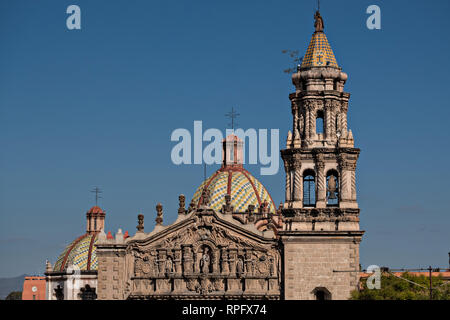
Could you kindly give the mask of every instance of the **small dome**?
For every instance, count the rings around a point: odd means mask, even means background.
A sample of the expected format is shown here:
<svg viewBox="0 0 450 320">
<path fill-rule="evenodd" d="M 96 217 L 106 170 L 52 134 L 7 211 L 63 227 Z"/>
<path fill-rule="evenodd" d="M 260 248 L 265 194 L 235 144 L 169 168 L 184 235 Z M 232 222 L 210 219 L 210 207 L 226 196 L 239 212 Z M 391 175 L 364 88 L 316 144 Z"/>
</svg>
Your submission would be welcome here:
<svg viewBox="0 0 450 320">
<path fill-rule="evenodd" d="M 77 266 L 80 270 L 84 271 L 89 270 L 97 270 L 97 266 L 98 266 L 96 253 L 97 233 L 93 234 L 85 234 L 81 236 L 68 245 L 65 249 L 59 256 L 54 266 L 53 271 L 65 271 L 69 265 Z M 94 206 L 91 210 L 95 208 Z"/>
<path fill-rule="evenodd" d="M 254 205 L 256 210 L 265 202 L 267 202 L 270 213 L 275 213 L 276 209 L 275 205 L 270 195 L 264 186 L 246 170 L 242 167 L 234 168 L 225 166 L 221 168 L 203 182 L 194 194 L 192 201 L 196 206 L 200 206 L 200 199 L 202 194 L 202 190 L 206 187 L 210 193 L 210 207 L 216 211 L 220 211 L 225 203 L 225 195 L 230 193 L 231 199 L 231 204 L 234 208 L 234 212 L 245 212 L 249 205 Z"/>
<path fill-rule="evenodd" d="M 88 212 L 89 213 L 93 214 L 92 213 L 96 214 L 100 213 L 104 213 L 102 209 L 101 208 L 97 206 L 93 206 Z"/>
</svg>

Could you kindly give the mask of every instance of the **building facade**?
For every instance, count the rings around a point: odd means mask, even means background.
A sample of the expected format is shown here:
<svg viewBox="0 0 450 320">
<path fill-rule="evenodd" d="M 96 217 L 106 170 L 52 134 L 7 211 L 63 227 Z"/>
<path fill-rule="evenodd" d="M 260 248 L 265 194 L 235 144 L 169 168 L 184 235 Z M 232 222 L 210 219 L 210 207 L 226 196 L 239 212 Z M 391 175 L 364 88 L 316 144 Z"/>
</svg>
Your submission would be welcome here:
<svg viewBox="0 0 450 320">
<path fill-rule="evenodd" d="M 81 275 L 93 276 L 81 284 L 81 289 L 95 291 L 95 298 L 116 300 L 131 299 L 348 299 L 352 290 L 358 289 L 359 271 L 359 246 L 364 232 L 359 229 L 359 211 L 356 194 L 356 166 L 360 150 L 354 147 L 354 137 L 347 125 L 347 116 L 350 94 L 343 90 L 348 77 L 339 66 L 323 30 L 323 21 L 318 11 L 315 16 L 315 30 L 301 64 L 291 78 L 296 89 L 290 96 L 292 115 L 292 129 L 288 134 L 286 146 L 281 152 L 286 174 L 285 201 L 277 207 L 266 188 L 243 167 L 243 141 L 235 135 L 228 135 L 223 142 L 223 165 L 199 186 L 186 209 L 186 197 L 180 194 L 177 220 L 167 226 L 163 222 L 163 208 L 161 204 L 156 205 L 156 224 L 152 232 L 144 232 L 144 215 L 138 215 L 137 234 L 129 237 L 120 230 L 113 236 L 104 232 L 104 212 L 99 208 L 87 214 L 87 233 L 73 242 L 61 255 L 54 267 L 47 266 L 47 289 L 49 298 L 86 298 L 81 291 L 71 292 L 60 288 L 67 287 L 68 266 L 80 264 Z"/>
<path fill-rule="evenodd" d="M 24 281 L 22 293 L 22 300 L 46 300 L 46 282 L 45 277 L 37 276 L 25 276 Z"/>
<path fill-rule="evenodd" d="M 96 298 L 98 260 L 96 254 L 96 247 L 99 232 L 104 229 L 106 213 L 99 206 L 93 206 L 86 214 L 86 232 L 77 238 L 68 245 L 59 256 L 53 266 L 48 260 L 46 264 L 45 280 L 46 286 L 46 300 L 91 300 Z"/>
<path fill-rule="evenodd" d="M 286 200 L 283 207 L 284 227 L 278 234 L 283 247 L 284 299 L 309 299 L 314 296 L 336 299 L 346 299 L 358 283 L 359 253 L 359 246 L 363 233 L 359 227 L 359 213 L 355 171 L 360 150 L 354 147 L 353 132 L 347 128 L 347 116 L 350 94 L 344 91 L 344 85 L 348 77 L 339 67 L 323 29 L 323 20 L 317 11 L 314 33 L 301 64 L 292 79 L 296 91 L 289 95 L 293 117 L 292 128 L 288 135 L 286 148 L 281 153 L 286 174 L 285 193 Z"/>
</svg>

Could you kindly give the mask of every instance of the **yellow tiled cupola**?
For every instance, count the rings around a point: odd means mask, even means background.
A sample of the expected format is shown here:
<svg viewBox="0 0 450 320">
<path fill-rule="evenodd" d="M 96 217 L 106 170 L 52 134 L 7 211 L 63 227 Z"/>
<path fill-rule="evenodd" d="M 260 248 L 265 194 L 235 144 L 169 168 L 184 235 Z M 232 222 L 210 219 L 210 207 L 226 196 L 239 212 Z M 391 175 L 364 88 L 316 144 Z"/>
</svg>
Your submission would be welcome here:
<svg viewBox="0 0 450 320">
<path fill-rule="evenodd" d="M 332 67 L 339 68 L 336 59 L 325 34 L 323 31 L 323 21 L 320 14 L 316 13 L 316 22 L 315 24 L 316 30 L 312 36 L 312 37 L 301 65 L 301 69 L 313 67 Z"/>
</svg>

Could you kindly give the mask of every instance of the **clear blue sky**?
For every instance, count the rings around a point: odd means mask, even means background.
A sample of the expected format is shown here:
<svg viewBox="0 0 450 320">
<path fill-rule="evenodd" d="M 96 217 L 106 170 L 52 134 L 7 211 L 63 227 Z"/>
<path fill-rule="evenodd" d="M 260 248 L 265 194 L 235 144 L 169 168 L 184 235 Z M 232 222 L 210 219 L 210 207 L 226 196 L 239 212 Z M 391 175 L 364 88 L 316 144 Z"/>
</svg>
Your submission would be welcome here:
<svg viewBox="0 0 450 320">
<path fill-rule="evenodd" d="M 147 232 L 153 228 L 156 202 L 163 203 L 165 224 L 174 221 L 180 192 L 190 199 L 203 177 L 202 165 L 176 166 L 170 162 L 171 132 L 177 128 L 192 129 L 194 120 L 203 120 L 204 127 L 225 129 L 228 121 L 224 116 L 234 105 L 242 116 L 237 120 L 242 128 L 279 128 L 282 147 L 292 122 L 288 94 L 294 90 L 289 76 L 281 71 L 292 65 L 282 49 L 298 49 L 303 56 L 312 34 L 315 1 L 97 1 L 77 0 L 40 1 L 2 0 L 0 6 L 0 278 L 25 273 L 43 273 L 46 258 L 53 263 L 66 244 L 85 232 L 85 213 L 94 203 L 90 190 L 98 184 L 104 191 L 100 204 L 107 212 L 107 230 L 116 231 L 120 226 L 134 235 L 138 211 L 144 212 Z M 327 36 L 340 66 L 350 76 L 345 89 L 352 94 L 349 110 L 349 126 L 361 151 L 357 174 L 358 198 L 361 209 L 361 226 L 366 232 L 361 247 L 362 267 L 374 264 L 396 267 L 447 266 L 450 240 L 448 200 L 450 196 L 448 160 L 449 156 L 449 101 L 450 1 L 322 1 L 320 6 Z M 246 167 L 268 188 L 277 204 L 284 198 L 284 170 L 281 166 L 276 176 L 259 176 L 259 166 Z M 66 7 L 71 4 L 80 5 L 82 13 L 82 31 L 69 31 L 66 27 Z M 366 9 L 371 3 L 381 6 L 382 30 L 372 32 L 366 28 Z"/>
</svg>

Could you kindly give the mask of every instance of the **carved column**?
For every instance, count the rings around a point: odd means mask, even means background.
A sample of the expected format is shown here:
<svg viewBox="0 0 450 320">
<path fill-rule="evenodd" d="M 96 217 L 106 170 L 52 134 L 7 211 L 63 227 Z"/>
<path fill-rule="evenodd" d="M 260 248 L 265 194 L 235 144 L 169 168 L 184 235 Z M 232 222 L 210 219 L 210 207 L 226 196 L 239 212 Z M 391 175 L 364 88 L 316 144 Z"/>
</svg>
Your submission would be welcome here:
<svg viewBox="0 0 450 320">
<path fill-rule="evenodd" d="M 286 179 L 285 188 L 285 193 L 286 203 L 289 203 L 291 200 L 291 173 L 290 168 L 289 166 L 285 164 Z"/>
<path fill-rule="evenodd" d="M 219 251 L 217 250 L 215 250 L 211 252 L 211 257 L 212 271 L 214 274 L 218 274 L 220 272 L 219 267 Z"/>
<path fill-rule="evenodd" d="M 293 132 L 294 136 L 293 137 L 295 141 L 295 138 L 299 138 L 297 137 L 296 136 L 296 130 L 298 133 L 298 104 L 296 100 L 292 100 L 292 106 L 293 124 Z"/>
<path fill-rule="evenodd" d="M 236 278 L 236 265 L 238 258 L 237 253 L 237 249 L 233 248 L 232 248 L 230 249 L 229 250 L 229 259 L 230 271 L 230 275 L 227 279 L 227 291 L 230 292 L 239 292 L 240 288 L 240 280 Z"/>
<path fill-rule="evenodd" d="M 342 102 L 341 111 L 342 109 L 341 118 L 341 126 L 342 134 L 346 134 L 348 129 L 347 126 L 347 116 L 348 106 L 348 102 Z"/>
<path fill-rule="evenodd" d="M 304 100 L 304 105 L 305 123 L 305 139 L 308 140 L 310 139 L 311 132 L 311 128 L 310 111 L 312 107 L 312 103 L 310 101 L 306 100 L 305 102 Z"/>
<path fill-rule="evenodd" d="M 304 117 L 303 113 L 300 113 L 299 119 L 299 123 L 298 128 L 299 128 L 300 138 L 304 137 L 305 133 L 304 132 Z"/>
<path fill-rule="evenodd" d="M 352 201 L 356 201 L 357 200 L 356 197 L 356 178 L 355 169 L 352 169 L 351 174 L 351 199 Z"/>
<path fill-rule="evenodd" d="M 166 252 L 166 250 L 162 249 L 159 249 L 158 252 L 158 256 L 159 274 L 160 276 L 164 275 L 165 271 Z"/>
<path fill-rule="evenodd" d="M 336 112 L 336 122 L 337 126 L 336 131 L 338 131 L 342 133 L 341 122 L 341 113 L 338 109 Z"/>
<path fill-rule="evenodd" d="M 309 139 L 311 140 L 315 139 L 316 135 L 316 110 L 315 106 L 316 106 L 314 102 L 311 102 L 309 106 L 308 112 L 309 116 Z"/>
<path fill-rule="evenodd" d="M 347 159 L 343 156 L 341 155 L 338 159 L 339 163 L 340 177 L 340 202 L 341 204 L 346 202 L 346 201 L 350 200 L 351 196 L 351 166 Z"/>
<path fill-rule="evenodd" d="M 233 277 L 234 276 L 236 275 L 236 271 L 237 253 L 237 249 L 232 248 L 230 249 L 229 250 L 229 257 L 230 273 Z"/>
<path fill-rule="evenodd" d="M 302 180 L 301 163 L 299 159 L 295 161 L 294 168 L 294 190 L 293 194 L 294 198 L 294 201 L 297 202 L 296 205 L 297 207 L 301 206 L 302 198 Z"/>
<path fill-rule="evenodd" d="M 183 264 L 184 274 L 191 274 L 193 271 L 193 262 L 192 251 L 190 245 L 184 245 L 182 246 L 183 254 Z"/>
<path fill-rule="evenodd" d="M 227 274 L 230 272 L 229 263 L 228 252 L 226 247 L 222 247 L 221 250 L 221 262 L 222 274 Z"/>
<path fill-rule="evenodd" d="M 337 134 L 336 136 L 337 130 L 337 126 L 338 122 L 336 118 L 337 117 L 340 106 L 340 102 L 338 101 L 333 101 L 332 105 L 331 114 L 331 140 L 335 141 L 337 138 Z"/>
<path fill-rule="evenodd" d="M 182 271 L 182 267 L 181 262 L 182 262 L 181 255 L 181 248 L 178 248 L 174 250 L 174 271 L 177 275 L 181 275 Z"/>
<path fill-rule="evenodd" d="M 251 270 L 252 272 L 252 265 L 251 267 L 252 262 L 251 257 L 252 259 L 252 254 L 251 250 L 246 249 L 245 252 L 245 260 L 246 270 L 245 274 L 248 275 L 252 275 Z"/>
<path fill-rule="evenodd" d="M 316 172 L 317 186 L 317 190 L 316 207 L 324 207 L 325 205 L 326 191 L 325 182 L 324 169 L 325 165 L 324 164 L 323 156 L 322 154 L 318 154 L 317 156 L 316 154 Z"/>
<path fill-rule="evenodd" d="M 325 140 L 330 141 L 332 138 L 332 102 L 331 100 L 327 100 L 325 101 L 324 120 L 324 136 Z"/>
</svg>

